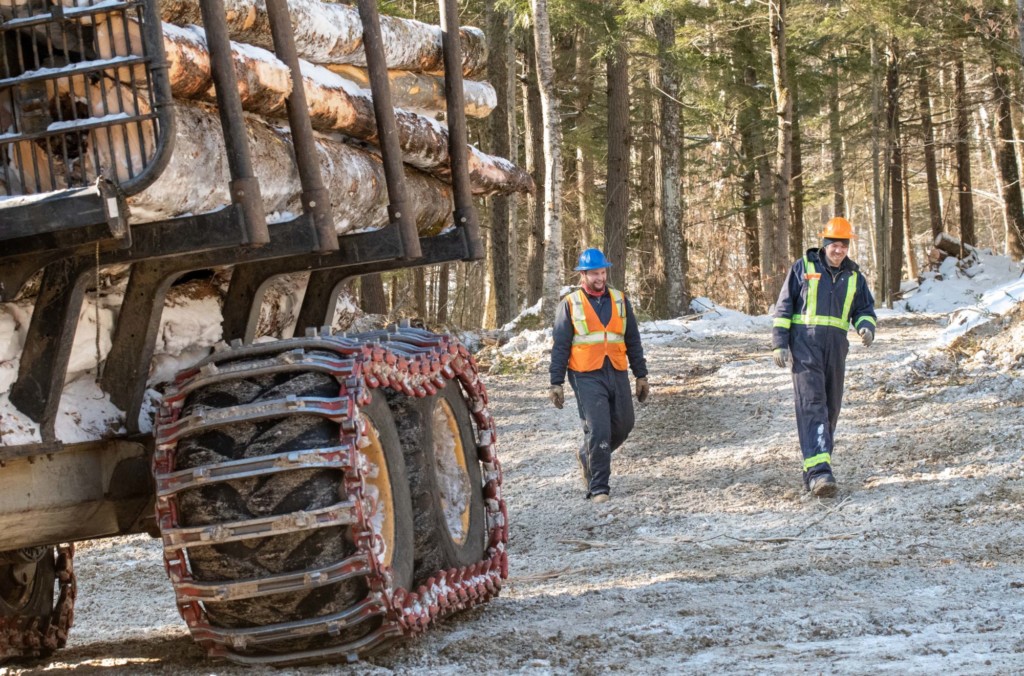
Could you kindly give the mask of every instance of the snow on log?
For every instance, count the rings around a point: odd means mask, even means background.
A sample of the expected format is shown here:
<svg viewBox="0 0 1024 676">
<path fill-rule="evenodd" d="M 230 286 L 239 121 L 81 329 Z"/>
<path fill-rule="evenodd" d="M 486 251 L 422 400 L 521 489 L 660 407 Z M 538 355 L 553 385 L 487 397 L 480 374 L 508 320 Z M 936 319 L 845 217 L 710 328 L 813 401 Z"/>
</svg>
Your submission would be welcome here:
<svg viewBox="0 0 1024 676">
<path fill-rule="evenodd" d="M 204 104 L 175 104 L 177 127 L 174 152 L 166 168 L 154 184 L 129 199 L 133 220 L 139 222 L 159 220 L 188 213 L 200 213 L 216 210 L 230 203 L 229 186 L 230 175 L 218 116 L 214 107 Z M 320 167 L 326 188 L 331 197 L 335 225 L 339 234 L 358 230 L 379 228 L 387 224 L 387 192 L 382 163 L 379 156 L 348 144 L 338 136 L 317 135 L 316 144 Z M 301 190 L 289 133 L 258 118 L 248 116 L 246 124 L 254 169 L 267 213 L 301 213 L 300 196 Z M 435 235 L 451 223 L 452 198 L 450 185 L 414 169 L 406 168 L 408 200 L 418 208 L 416 221 L 421 235 Z"/>
<path fill-rule="evenodd" d="M 371 93 L 353 82 L 319 66 L 302 61 L 303 83 L 312 126 L 319 131 L 343 133 L 358 140 L 376 144 L 378 140 Z M 256 47 L 231 43 L 244 109 L 262 116 L 286 118 L 285 98 L 291 85 L 287 69 L 272 53 Z M 172 90 L 175 97 L 214 101 L 209 60 L 202 29 L 197 27 L 181 28 L 165 23 L 165 45 Z M 399 141 L 404 162 L 441 178 L 450 178 L 447 128 L 428 117 L 404 110 L 395 110 Z M 469 162 L 471 187 L 477 195 L 533 191 L 532 177 L 512 162 L 488 155 L 470 145 Z"/>
<path fill-rule="evenodd" d="M 400 70 L 388 71 L 392 101 L 395 107 L 432 116 L 447 112 L 443 76 L 438 75 Z M 467 116 L 478 118 L 486 118 L 497 105 L 496 91 L 487 81 L 463 80 L 464 88 L 464 111 Z M 364 89 L 370 89 L 369 75 L 365 68 L 344 64 L 330 64 L 325 67 L 344 78 L 354 82 Z"/>
<path fill-rule="evenodd" d="M 362 47 L 362 27 L 357 8 L 346 5 L 325 3 L 318 0 L 287 0 L 299 56 L 314 63 L 366 65 Z M 380 15 L 380 22 L 386 60 L 389 69 L 434 73 L 443 73 L 443 62 L 440 27 L 409 19 Z M 224 0 L 230 38 L 234 40 L 269 49 L 273 49 L 269 21 L 263 0 Z M 482 31 L 474 27 L 460 28 L 464 75 L 471 78 L 485 70 L 487 58 L 486 40 Z M 160 9 L 163 20 L 177 25 L 202 24 L 200 0 L 160 0 Z M 62 0 L 68 5 L 81 0 Z"/>
</svg>

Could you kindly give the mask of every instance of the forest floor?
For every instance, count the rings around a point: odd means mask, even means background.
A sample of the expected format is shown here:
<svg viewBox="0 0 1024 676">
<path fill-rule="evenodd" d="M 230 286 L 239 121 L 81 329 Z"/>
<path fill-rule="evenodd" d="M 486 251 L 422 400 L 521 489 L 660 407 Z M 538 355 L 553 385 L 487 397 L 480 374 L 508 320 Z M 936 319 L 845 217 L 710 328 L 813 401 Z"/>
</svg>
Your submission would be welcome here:
<svg viewBox="0 0 1024 676">
<path fill-rule="evenodd" d="M 546 363 L 525 364 L 519 373 L 488 377 L 511 522 L 510 577 L 498 600 L 450 620 L 388 654 L 341 670 L 345 673 L 737 673 L 1019 673 L 1024 662 L 1024 381 L 1004 372 L 958 369 L 930 356 L 927 347 L 941 329 L 941 317 L 903 314 L 883 319 L 876 344 L 869 349 L 852 345 L 834 463 L 841 491 L 835 500 L 814 500 L 802 491 L 790 377 L 772 365 L 765 332 L 724 334 L 708 340 L 669 343 L 648 348 L 652 390 L 650 402 L 638 409 L 635 433 L 614 458 L 611 502 L 598 507 L 583 499 L 573 453 L 580 437 L 574 398 L 559 412 L 548 405 Z M 209 662 L 193 644 L 176 611 L 155 540 L 140 536 L 84 543 L 76 559 L 80 591 L 69 645 L 49 661 L 2 669 L 14 675 L 70 670 L 77 674 L 199 673 L 238 674 L 339 673 L 338 667 L 262 671 Z"/>
</svg>

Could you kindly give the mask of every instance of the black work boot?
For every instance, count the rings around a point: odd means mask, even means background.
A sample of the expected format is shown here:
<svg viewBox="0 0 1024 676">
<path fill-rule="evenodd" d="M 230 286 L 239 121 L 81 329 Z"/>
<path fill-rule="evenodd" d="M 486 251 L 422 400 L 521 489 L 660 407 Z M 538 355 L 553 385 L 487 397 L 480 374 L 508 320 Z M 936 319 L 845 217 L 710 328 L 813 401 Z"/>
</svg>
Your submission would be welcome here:
<svg viewBox="0 0 1024 676">
<path fill-rule="evenodd" d="M 836 481 L 831 473 L 813 476 L 809 481 L 809 489 L 815 497 L 826 498 L 831 498 L 835 497 L 838 491 L 838 486 Z"/>
</svg>

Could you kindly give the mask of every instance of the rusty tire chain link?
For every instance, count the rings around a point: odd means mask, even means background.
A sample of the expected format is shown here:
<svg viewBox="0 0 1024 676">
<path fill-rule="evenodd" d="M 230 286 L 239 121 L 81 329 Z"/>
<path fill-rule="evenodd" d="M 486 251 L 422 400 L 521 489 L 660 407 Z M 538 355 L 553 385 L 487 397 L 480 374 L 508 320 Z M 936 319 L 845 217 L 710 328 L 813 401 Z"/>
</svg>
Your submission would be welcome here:
<svg viewBox="0 0 1024 676">
<path fill-rule="evenodd" d="M 77 590 L 76 579 L 73 568 L 74 544 L 63 544 L 58 546 L 55 570 L 59 591 L 57 601 L 44 627 L 40 625 L 40 620 L 36 619 L 27 627 L 18 626 L 23 619 L 16 617 L 0 618 L 0 663 L 13 658 L 39 657 L 48 655 L 66 645 L 69 630 L 73 622 L 74 606 Z"/>
<path fill-rule="evenodd" d="M 496 428 L 474 357 L 457 339 L 412 328 L 393 329 L 350 336 L 308 331 L 306 337 L 245 346 L 237 342 L 178 375 L 166 393 L 157 421 L 154 469 L 157 485 L 156 512 L 164 543 L 164 564 L 175 590 L 178 607 L 194 638 L 212 656 L 248 664 L 298 664 L 342 656 L 350 661 L 392 637 L 412 635 L 424 631 L 434 620 L 496 597 L 507 574 L 507 511 L 501 494 L 502 470 L 495 453 Z M 409 396 L 424 397 L 434 395 L 449 380 L 457 380 L 476 423 L 478 457 L 482 465 L 489 540 L 484 559 L 469 566 L 438 571 L 413 591 L 394 587 L 389 568 L 382 566 L 374 553 L 382 540 L 368 516 L 376 512 L 374 498 L 363 489 L 367 464 L 358 450 L 363 433 L 358 429 L 358 406 L 370 402 L 369 389 L 390 387 Z M 312 467 L 339 467 L 348 497 L 322 514 L 301 512 L 252 521 L 195 528 L 179 528 L 176 493 L 201 484 Z M 266 579 L 209 583 L 195 582 L 187 560 L 188 546 L 207 546 L 238 539 L 312 527 L 309 521 L 332 518 L 331 524 L 350 524 L 358 552 L 334 566 Z M 174 472 L 177 441 L 194 430 L 241 420 L 283 416 L 292 413 L 325 415 L 341 423 L 339 446 L 233 461 Z M 246 629 L 220 629 L 211 625 L 200 602 L 204 594 L 213 599 L 237 591 L 241 596 L 259 594 L 259 583 L 281 585 L 283 577 L 301 590 L 356 575 L 364 575 L 370 592 L 366 598 L 336 616 Z M 219 380 L 249 378 L 270 373 L 302 370 L 331 373 L 341 385 L 338 399 L 288 396 L 285 400 L 199 412 L 180 418 L 188 393 Z M 251 653 L 245 648 L 318 634 L 336 634 L 340 629 L 380 615 L 382 626 L 357 639 L 325 648 L 291 653 Z"/>
</svg>

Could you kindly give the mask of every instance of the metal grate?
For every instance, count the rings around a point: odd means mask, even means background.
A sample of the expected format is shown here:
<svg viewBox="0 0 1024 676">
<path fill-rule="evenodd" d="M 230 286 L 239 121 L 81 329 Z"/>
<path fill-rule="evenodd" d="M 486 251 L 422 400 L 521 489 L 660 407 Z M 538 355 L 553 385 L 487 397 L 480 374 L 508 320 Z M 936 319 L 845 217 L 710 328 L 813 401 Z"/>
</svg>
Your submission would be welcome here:
<svg viewBox="0 0 1024 676">
<path fill-rule="evenodd" d="M 136 193 L 152 181 L 162 165 L 171 128 L 170 110 L 160 25 L 153 0 L 0 0 L 0 198 L 90 186 L 100 177 L 116 182 L 126 194 Z"/>
</svg>

